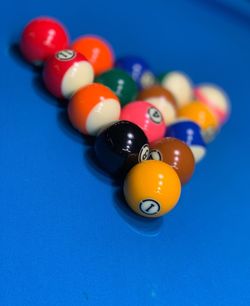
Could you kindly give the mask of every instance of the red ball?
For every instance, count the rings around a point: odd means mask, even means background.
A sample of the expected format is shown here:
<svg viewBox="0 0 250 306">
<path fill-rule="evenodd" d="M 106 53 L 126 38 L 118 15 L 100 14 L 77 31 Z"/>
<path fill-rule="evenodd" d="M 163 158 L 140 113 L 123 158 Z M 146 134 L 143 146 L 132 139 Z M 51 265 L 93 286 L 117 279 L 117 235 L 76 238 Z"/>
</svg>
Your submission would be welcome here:
<svg viewBox="0 0 250 306">
<path fill-rule="evenodd" d="M 49 58 L 45 64 L 43 74 L 43 78 L 45 85 L 50 92 L 55 96 L 59 98 L 70 98 L 77 90 L 86 85 L 93 82 L 94 76 L 94 72 L 91 64 L 87 61 L 86 57 L 79 53 L 73 50 L 67 49 L 58 52 L 54 55 Z"/>
<path fill-rule="evenodd" d="M 145 101 L 135 101 L 128 104 L 122 109 L 120 119 L 123 120 L 129 121 L 139 126 L 143 130 L 147 137 L 150 143 L 156 140 L 163 138 L 164 136 L 166 126 L 160 111 L 153 105 Z"/>
<path fill-rule="evenodd" d="M 54 18 L 44 17 L 39 17 L 34 19 L 27 24 L 24 29 L 21 37 L 20 48 L 23 55 L 28 61 L 36 65 L 42 64 L 48 57 L 52 55 L 59 50 L 67 48 L 69 44 L 69 38 L 66 30 L 62 24 Z"/>
</svg>

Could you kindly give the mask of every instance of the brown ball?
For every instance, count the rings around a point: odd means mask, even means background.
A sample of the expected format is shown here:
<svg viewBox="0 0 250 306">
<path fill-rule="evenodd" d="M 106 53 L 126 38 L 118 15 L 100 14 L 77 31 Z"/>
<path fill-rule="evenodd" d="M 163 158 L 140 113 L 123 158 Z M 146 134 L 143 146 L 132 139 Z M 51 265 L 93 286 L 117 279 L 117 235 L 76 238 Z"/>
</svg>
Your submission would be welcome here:
<svg viewBox="0 0 250 306">
<path fill-rule="evenodd" d="M 168 164 L 173 167 L 176 171 L 178 175 L 182 185 L 187 183 L 191 178 L 193 174 L 195 167 L 195 162 L 193 154 L 190 148 L 183 142 L 175 138 L 167 137 L 169 138 L 164 138 L 155 142 L 150 145 L 150 158 L 154 160 L 160 160 Z"/>
<path fill-rule="evenodd" d="M 141 91 L 138 96 L 138 99 L 146 101 L 152 104 L 158 108 L 161 112 L 163 117 L 166 124 L 170 124 L 176 119 L 177 111 L 177 106 L 176 101 L 174 97 L 171 92 L 159 85 L 154 85 Z"/>
</svg>

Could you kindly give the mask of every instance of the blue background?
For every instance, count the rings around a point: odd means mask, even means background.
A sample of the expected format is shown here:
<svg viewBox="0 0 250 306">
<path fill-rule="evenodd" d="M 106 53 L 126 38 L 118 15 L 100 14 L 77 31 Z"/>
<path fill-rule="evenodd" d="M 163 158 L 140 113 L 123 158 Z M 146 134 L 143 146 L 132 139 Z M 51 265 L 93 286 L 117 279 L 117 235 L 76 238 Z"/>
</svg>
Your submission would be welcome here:
<svg viewBox="0 0 250 306">
<path fill-rule="evenodd" d="M 1 102 L 0 117 L 0 306 L 49 306 L 112 305 L 127 306 L 220 305 L 231 306 L 250 305 L 250 284 L 249 165 L 250 145 L 249 141 L 250 85 L 249 81 L 250 65 L 250 12 L 247 2 L 228 1 L 202 1 L 194 0 L 118 1 L 16 1 L 4 1 L 1 8 L 0 29 L 1 36 L 0 45 L 1 66 L 0 75 Z M 179 205 L 163 219 L 147 220 L 134 215 L 123 202 L 118 186 L 96 168 L 93 160 L 90 141 L 84 139 L 70 127 L 67 121 L 64 108 L 42 88 L 39 78 L 39 73 L 21 60 L 13 45 L 18 42 L 21 30 L 28 21 L 39 15 L 49 15 L 57 17 L 67 26 L 73 40 L 83 33 L 95 33 L 103 36 L 111 42 L 117 55 L 136 54 L 144 56 L 156 73 L 171 69 L 180 69 L 189 74 L 195 84 L 207 81 L 219 84 L 226 90 L 231 98 L 233 112 L 230 120 L 218 137 L 210 146 L 206 158 L 198 165 L 192 181 L 184 187 Z"/>
</svg>

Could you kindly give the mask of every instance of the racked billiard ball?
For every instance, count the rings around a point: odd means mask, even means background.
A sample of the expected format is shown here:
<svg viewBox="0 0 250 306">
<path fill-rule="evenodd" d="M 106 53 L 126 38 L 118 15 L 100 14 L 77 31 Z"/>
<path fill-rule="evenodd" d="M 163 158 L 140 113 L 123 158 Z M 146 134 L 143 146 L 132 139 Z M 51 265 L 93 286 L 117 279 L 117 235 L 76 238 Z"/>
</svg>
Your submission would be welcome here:
<svg viewBox="0 0 250 306">
<path fill-rule="evenodd" d="M 92 65 L 94 70 L 95 75 L 98 75 L 112 68 L 114 63 L 114 53 L 112 48 L 110 44 L 106 40 L 101 37 L 94 35 L 86 35 L 76 39 L 73 43 L 71 47 L 85 56 Z"/>
<path fill-rule="evenodd" d="M 164 120 L 167 125 L 172 123 L 176 118 L 177 112 L 177 106 L 176 101 L 174 97 L 170 91 L 159 85 L 153 85 L 153 86 L 146 88 L 140 92 L 138 96 L 138 100 L 143 100 L 149 102 L 155 106 L 159 109 L 162 115 Z"/>
<path fill-rule="evenodd" d="M 229 98 L 222 88 L 212 84 L 202 84 L 198 86 L 194 89 L 194 91 L 195 97 L 200 101 L 206 105 L 207 105 L 217 118 L 218 121 L 220 125 L 223 125 L 227 120 L 230 114 L 230 103 Z"/>
<path fill-rule="evenodd" d="M 95 150 L 97 159 L 102 167 L 104 169 L 109 173 L 116 176 L 122 174 L 126 174 L 127 171 L 136 164 L 143 161 L 147 159 L 149 155 L 149 147 L 147 139 L 143 131 L 136 125 L 130 122 L 126 121 L 119 121 L 110 125 L 102 130 L 96 138 L 95 145 Z"/>
<path fill-rule="evenodd" d="M 133 211 L 145 217 L 153 218 L 154 217 L 159 217 L 167 213 L 174 208 L 178 201 L 181 193 L 181 184 L 178 176 L 175 170 L 170 166 L 162 161 L 152 160 L 147 160 L 134 166 L 128 173 L 125 179 L 123 189 L 125 198 L 127 203 Z"/>
<path fill-rule="evenodd" d="M 116 60 L 115 65 L 116 67 L 121 69 L 127 72 L 133 79 L 136 83 L 139 89 L 142 89 L 151 86 L 155 83 L 155 77 L 150 68 L 147 62 L 143 59 L 137 56 L 125 56 Z"/>
<path fill-rule="evenodd" d="M 57 20 L 53 18 L 49 17 L 37 17 L 29 22 L 25 27 L 23 31 L 21 36 L 20 47 L 22 53 L 26 60 L 36 65 L 40 65 L 52 55 L 58 51 L 63 49 L 68 48 L 69 43 L 69 39 L 67 31 L 61 23 Z"/>
<path fill-rule="evenodd" d="M 93 82 L 94 76 L 94 72 L 92 66 L 83 55 L 75 51 L 70 49 L 61 50 L 53 55 L 46 61 L 43 72 L 43 79 L 46 87 L 50 93 L 59 98 L 69 98 L 80 88 L 88 84 Z"/>
<path fill-rule="evenodd" d="M 176 138 L 168 137 L 162 139 L 155 142 L 150 145 L 150 159 L 156 160 L 160 160 L 168 164 L 176 171 L 178 175 L 182 185 L 187 183 L 191 178 L 193 174 L 195 167 L 195 160 L 192 152 L 190 148 L 182 141 Z"/>
<path fill-rule="evenodd" d="M 193 96 L 193 88 L 192 82 L 188 76 L 184 73 L 179 71 L 170 71 L 172 72 L 165 73 L 160 76 L 159 79 L 162 86 L 170 91 L 174 96 L 176 100 L 178 108 L 179 108 L 187 104 L 192 100 Z"/>
<path fill-rule="evenodd" d="M 168 137 L 173 137 L 179 139 L 188 145 L 194 156 L 196 164 L 197 163 L 203 159 L 206 153 L 206 145 L 202 136 L 201 130 L 200 126 L 196 123 L 190 120 L 180 120 L 170 125 L 167 130 L 165 136 Z"/>
<path fill-rule="evenodd" d="M 120 119 L 125 120 L 132 122 L 140 127 L 144 132 L 148 139 L 149 143 L 150 143 L 163 137 L 165 130 L 166 126 L 160 111 L 153 105 L 148 102 L 144 101 L 136 101 L 129 103 L 122 108 Z"/>
<path fill-rule="evenodd" d="M 95 80 L 95 82 L 100 83 L 108 87 L 116 94 L 120 101 L 122 106 L 132 101 L 136 98 L 137 94 L 137 87 L 135 82 L 125 71 L 115 68 L 117 69 L 112 69 L 105 72 L 98 76 Z"/>
<path fill-rule="evenodd" d="M 94 136 L 103 128 L 107 125 L 115 121 L 119 120 L 120 112 L 121 108 L 119 100 L 111 90 L 102 84 L 93 83 L 81 88 L 74 94 L 70 100 L 68 107 L 68 112 L 69 118 L 72 124 L 77 130 L 86 135 L 90 135 Z"/>
<path fill-rule="evenodd" d="M 190 103 L 180 108 L 178 112 L 179 118 L 182 118 L 194 121 L 195 122 L 200 126 L 202 130 L 202 134 L 204 139 L 207 143 L 212 141 L 215 137 L 218 131 L 219 125 L 219 123 L 216 117 L 212 111 L 210 110 L 208 106 L 199 101 L 193 101 Z"/>
</svg>

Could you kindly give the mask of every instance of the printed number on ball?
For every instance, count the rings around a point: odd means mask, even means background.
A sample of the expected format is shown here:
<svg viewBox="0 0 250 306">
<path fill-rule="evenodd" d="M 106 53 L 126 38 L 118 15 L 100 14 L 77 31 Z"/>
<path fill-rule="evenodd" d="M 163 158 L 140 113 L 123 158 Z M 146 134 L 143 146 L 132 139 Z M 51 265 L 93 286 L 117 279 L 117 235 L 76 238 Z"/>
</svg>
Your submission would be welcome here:
<svg viewBox="0 0 250 306">
<path fill-rule="evenodd" d="M 150 109 L 149 107 L 148 113 L 151 120 L 157 124 L 161 123 L 162 121 L 162 116 L 160 112 L 160 110 L 159 112 L 156 108 L 152 107 Z"/>
<path fill-rule="evenodd" d="M 148 144 L 144 144 L 146 145 L 143 145 L 141 149 L 138 158 L 139 156 L 138 161 L 141 162 L 147 160 L 149 156 L 149 150 L 150 152 Z"/>
<path fill-rule="evenodd" d="M 160 160 L 162 160 L 162 156 L 160 151 L 156 150 L 151 150 L 150 154 L 149 155 L 149 159 L 154 160 L 162 161 Z"/>
<path fill-rule="evenodd" d="M 56 58 L 61 61 L 68 61 L 72 59 L 76 56 L 76 52 L 75 52 L 72 50 L 61 50 L 63 51 L 59 51 L 56 55 Z"/>
<path fill-rule="evenodd" d="M 150 215 L 154 215 L 158 214 L 160 210 L 160 206 L 159 203 L 152 199 L 146 199 L 142 201 L 141 201 L 139 205 L 140 211 L 145 214 Z"/>
</svg>

